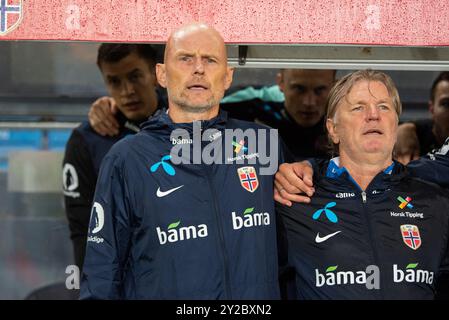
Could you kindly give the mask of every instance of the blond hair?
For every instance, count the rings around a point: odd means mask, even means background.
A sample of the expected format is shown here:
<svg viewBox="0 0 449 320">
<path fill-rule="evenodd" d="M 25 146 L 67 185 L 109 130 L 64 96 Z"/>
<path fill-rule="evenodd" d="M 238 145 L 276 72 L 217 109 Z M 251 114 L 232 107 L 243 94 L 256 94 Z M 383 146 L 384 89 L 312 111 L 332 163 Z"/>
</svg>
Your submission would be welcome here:
<svg viewBox="0 0 449 320">
<path fill-rule="evenodd" d="M 360 70 L 348 74 L 339 80 L 337 82 L 331 89 L 329 93 L 326 105 L 326 118 L 334 118 L 337 108 L 343 98 L 346 98 L 353 86 L 360 81 L 375 81 L 384 84 L 387 89 L 389 94 L 392 99 L 393 105 L 398 116 L 398 119 L 402 111 L 402 106 L 396 86 L 390 76 L 380 71 L 377 71 L 368 69 L 366 70 Z"/>
<path fill-rule="evenodd" d="M 338 80 L 334 86 L 330 90 L 326 104 L 326 119 L 330 119 L 333 120 L 337 111 L 337 108 L 342 100 L 345 99 L 355 84 L 362 81 L 372 81 L 379 82 L 385 85 L 386 88 L 393 103 L 398 119 L 402 111 L 402 107 L 399 95 L 396 87 L 390 76 L 383 72 L 369 69 L 365 70 L 361 70 L 350 73 Z M 334 152 L 339 150 L 329 137 L 331 146 L 333 146 Z"/>
</svg>

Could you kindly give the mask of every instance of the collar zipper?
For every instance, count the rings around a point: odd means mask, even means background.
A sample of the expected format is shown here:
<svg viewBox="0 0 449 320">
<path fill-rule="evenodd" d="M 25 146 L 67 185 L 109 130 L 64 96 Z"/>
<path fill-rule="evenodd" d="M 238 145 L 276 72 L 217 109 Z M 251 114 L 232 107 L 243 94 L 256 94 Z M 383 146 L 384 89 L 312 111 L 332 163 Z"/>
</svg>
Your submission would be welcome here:
<svg viewBox="0 0 449 320">
<path fill-rule="evenodd" d="M 366 193 L 367 192 L 363 191 L 361 193 L 363 203 L 366 203 L 367 199 L 366 197 Z"/>
</svg>

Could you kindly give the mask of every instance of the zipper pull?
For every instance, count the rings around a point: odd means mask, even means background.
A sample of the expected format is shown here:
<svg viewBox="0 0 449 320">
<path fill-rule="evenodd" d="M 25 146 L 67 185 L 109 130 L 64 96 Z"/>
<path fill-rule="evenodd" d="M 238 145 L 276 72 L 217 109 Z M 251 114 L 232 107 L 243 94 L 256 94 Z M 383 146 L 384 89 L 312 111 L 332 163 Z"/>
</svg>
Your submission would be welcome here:
<svg viewBox="0 0 449 320">
<path fill-rule="evenodd" d="M 363 203 L 366 203 L 366 192 L 364 191 L 363 190 L 361 194 Z"/>
</svg>

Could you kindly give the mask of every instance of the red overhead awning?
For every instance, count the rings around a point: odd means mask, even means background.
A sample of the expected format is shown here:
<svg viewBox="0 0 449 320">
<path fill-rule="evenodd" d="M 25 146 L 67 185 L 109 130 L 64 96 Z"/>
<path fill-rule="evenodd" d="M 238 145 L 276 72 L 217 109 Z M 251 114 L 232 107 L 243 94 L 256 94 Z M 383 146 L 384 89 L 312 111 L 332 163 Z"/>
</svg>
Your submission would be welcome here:
<svg viewBox="0 0 449 320">
<path fill-rule="evenodd" d="M 0 40 L 57 40 L 145 42 L 165 42 L 170 31 L 179 26 L 194 21 L 202 21 L 214 26 L 221 32 L 228 43 L 299 44 L 351 44 L 364 45 L 449 46 L 449 0 L 443 0 L 286 0 L 108 0 L 0 0 Z"/>
</svg>

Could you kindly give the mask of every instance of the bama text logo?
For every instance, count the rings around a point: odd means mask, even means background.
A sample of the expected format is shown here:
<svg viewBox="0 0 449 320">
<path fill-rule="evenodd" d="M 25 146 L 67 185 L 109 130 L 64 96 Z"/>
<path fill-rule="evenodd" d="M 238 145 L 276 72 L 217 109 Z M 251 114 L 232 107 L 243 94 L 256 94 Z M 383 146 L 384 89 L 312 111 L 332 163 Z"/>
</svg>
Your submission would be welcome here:
<svg viewBox="0 0 449 320">
<path fill-rule="evenodd" d="M 365 271 L 337 271 L 339 265 L 328 267 L 325 272 L 321 274 L 318 269 L 315 269 L 316 281 L 316 287 L 322 287 L 325 285 L 329 286 L 342 285 L 352 285 L 356 284 L 365 285 L 367 289 L 380 289 L 380 272 L 379 267 L 375 265 L 368 265 Z"/>
<path fill-rule="evenodd" d="M 393 265 L 393 272 L 394 282 L 397 283 L 405 282 L 412 283 L 420 283 L 433 284 L 434 274 L 432 271 L 417 269 L 418 263 L 412 263 L 408 264 L 405 270 L 398 269 L 398 265 Z"/>
<path fill-rule="evenodd" d="M 333 223 L 337 223 L 338 222 L 338 218 L 336 214 L 331 210 L 329 208 L 336 206 L 336 202 L 328 202 L 330 203 L 326 204 L 324 208 L 322 209 L 317 210 L 313 215 L 313 219 L 316 220 L 318 220 L 323 212 L 324 212 L 328 220 Z"/>
<path fill-rule="evenodd" d="M 192 226 L 180 227 L 181 221 L 176 222 L 172 223 L 168 226 L 167 231 L 164 231 L 159 227 L 156 228 L 157 233 L 160 244 L 163 245 L 168 242 L 172 243 L 185 240 L 207 237 L 208 235 L 207 225 L 203 224 L 196 226 Z"/>
<path fill-rule="evenodd" d="M 404 209 L 406 207 L 410 209 L 414 208 L 412 207 L 414 206 L 410 203 L 412 199 L 413 198 L 407 197 L 404 199 L 400 196 L 398 196 L 397 199 L 400 202 L 399 207 L 400 209 Z"/>
<path fill-rule="evenodd" d="M 172 145 L 178 145 L 191 144 L 193 143 L 193 139 L 191 139 L 171 138 Z"/>
<path fill-rule="evenodd" d="M 165 161 L 167 161 L 171 159 L 171 157 L 170 155 L 166 155 L 161 158 L 161 161 L 156 163 L 151 166 L 150 170 L 153 174 L 155 172 L 160 168 L 158 167 L 162 167 L 166 174 L 171 175 L 169 176 L 174 176 L 176 172 L 175 171 L 174 167 L 170 164 Z"/>
<path fill-rule="evenodd" d="M 245 226 L 246 228 L 258 226 L 270 225 L 270 217 L 267 212 L 263 213 L 253 213 L 254 207 L 248 208 L 244 211 L 242 216 L 236 214 L 236 212 L 232 212 L 232 219 L 233 229 L 236 230 L 240 229 Z"/>
</svg>

